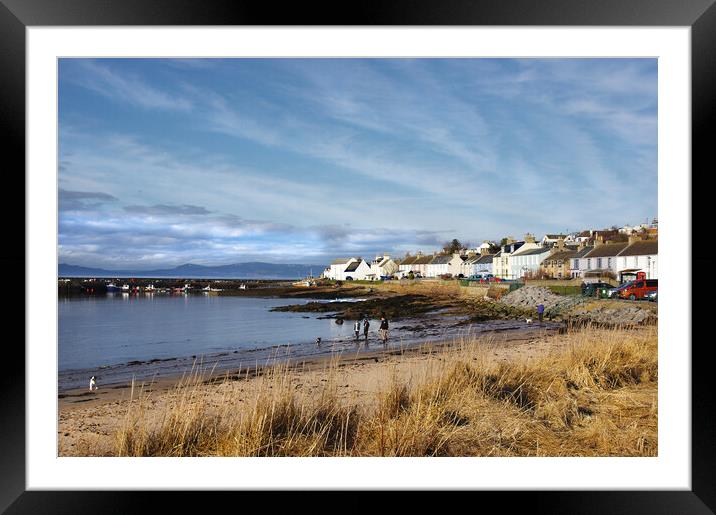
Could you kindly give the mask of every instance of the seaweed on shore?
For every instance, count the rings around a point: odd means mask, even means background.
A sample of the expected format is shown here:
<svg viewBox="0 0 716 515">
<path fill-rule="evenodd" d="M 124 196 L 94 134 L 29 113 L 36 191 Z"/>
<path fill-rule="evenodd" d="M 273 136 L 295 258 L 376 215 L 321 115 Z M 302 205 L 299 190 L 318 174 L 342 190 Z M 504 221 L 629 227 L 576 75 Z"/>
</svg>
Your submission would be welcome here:
<svg viewBox="0 0 716 515">
<path fill-rule="evenodd" d="M 406 294 L 394 296 L 369 299 L 361 302 L 310 302 L 306 304 L 282 306 L 273 308 L 270 311 L 299 312 L 333 313 L 333 316 L 322 318 L 342 318 L 348 320 L 357 320 L 367 316 L 371 318 L 379 318 L 384 315 L 389 319 L 396 319 L 414 317 L 425 314 L 445 306 L 427 296 Z"/>
</svg>

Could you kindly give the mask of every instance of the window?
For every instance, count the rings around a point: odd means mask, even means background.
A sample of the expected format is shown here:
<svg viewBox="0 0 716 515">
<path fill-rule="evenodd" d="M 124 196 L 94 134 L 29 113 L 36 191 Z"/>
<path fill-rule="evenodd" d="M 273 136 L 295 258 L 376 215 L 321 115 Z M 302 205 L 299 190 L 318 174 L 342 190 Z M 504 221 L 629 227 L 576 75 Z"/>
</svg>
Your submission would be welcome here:
<svg viewBox="0 0 716 515">
<path fill-rule="evenodd" d="M 574 264 L 573 268 L 578 269 L 579 269 L 579 259 L 574 259 Z"/>
<path fill-rule="evenodd" d="M 591 269 L 591 258 L 588 258 L 587 261 L 587 267 L 586 267 L 587 269 Z"/>
<path fill-rule="evenodd" d="M 597 268 L 601 268 L 602 266 L 602 258 L 597 258 Z"/>
<path fill-rule="evenodd" d="M 612 259 L 610 258 L 608 258 L 608 262 L 607 267 L 610 268 L 612 267 Z"/>
</svg>

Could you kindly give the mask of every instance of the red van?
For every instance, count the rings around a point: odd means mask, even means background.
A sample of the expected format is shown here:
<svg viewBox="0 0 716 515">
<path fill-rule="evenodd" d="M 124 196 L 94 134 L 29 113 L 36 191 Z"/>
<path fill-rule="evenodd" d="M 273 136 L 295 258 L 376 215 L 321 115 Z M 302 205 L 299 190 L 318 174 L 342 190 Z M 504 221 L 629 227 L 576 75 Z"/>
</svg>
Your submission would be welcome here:
<svg viewBox="0 0 716 515">
<path fill-rule="evenodd" d="M 658 287 L 658 279 L 642 279 L 631 282 L 633 283 L 619 292 L 620 297 L 624 299 L 634 300 L 646 298 L 646 294 L 653 291 L 657 291 Z"/>
</svg>

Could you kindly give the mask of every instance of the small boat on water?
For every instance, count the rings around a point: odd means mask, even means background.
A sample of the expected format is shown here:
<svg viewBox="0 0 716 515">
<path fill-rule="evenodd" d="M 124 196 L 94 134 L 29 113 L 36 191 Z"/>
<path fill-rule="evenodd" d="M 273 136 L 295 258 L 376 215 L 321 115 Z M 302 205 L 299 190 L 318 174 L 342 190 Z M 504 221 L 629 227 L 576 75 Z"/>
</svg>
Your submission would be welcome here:
<svg viewBox="0 0 716 515">
<path fill-rule="evenodd" d="M 247 288 L 246 284 L 242 283 L 239 287 L 240 290 L 246 290 Z"/>
<path fill-rule="evenodd" d="M 207 285 L 206 287 L 202 288 L 202 292 L 207 292 L 205 293 L 214 292 L 218 292 L 223 290 L 216 288 L 212 288 L 211 285 Z"/>
<path fill-rule="evenodd" d="M 118 287 L 113 283 L 109 283 L 108 285 L 107 283 L 107 292 L 116 292 L 120 291 L 120 288 Z"/>
<path fill-rule="evenodd" d="M 155 292 L 155 288 L 153 284 L 149 284 L 145 289 L 145 291 L 150 293 Z"/>
<path fill-rule="evenodd" d="M 121 291 L 124 292 L 129 292 L 130 290 L 130 288 L 128 284 L 124 284 L 123 286 L 122 284 Z"/>
</svg>

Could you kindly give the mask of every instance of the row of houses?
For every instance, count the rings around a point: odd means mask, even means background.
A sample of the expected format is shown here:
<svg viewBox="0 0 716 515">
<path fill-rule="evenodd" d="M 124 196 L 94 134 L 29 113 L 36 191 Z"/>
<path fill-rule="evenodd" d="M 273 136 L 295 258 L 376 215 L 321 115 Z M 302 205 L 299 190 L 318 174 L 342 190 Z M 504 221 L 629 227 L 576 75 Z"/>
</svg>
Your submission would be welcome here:
<svg viewBox="0 0 716 515">
<path fill-rule="evenodd" d="M 380 255 L 370 262 L 358 257 L 336 259 L 324 271 L 323 277 L 338 280 L 376 280 L 386 276 L 405 277 L 411 274 L 431 278 L 449 275 L 456 277 L 468 277 L 489 272 L 496 277 L 513 280 L 525 277 L 576 278 L 607 276 L 619 277 L 621 273 L 645 272 L 647 278 L 658 279 L 658 239 L 644 239 L 643 233 L 632 232 L 627 241 L 612 241 L 607 231 L 593 232 L 587 237 L 579 236 L 569 239 L 562 235 L 547 235 L 539 242 L 529 233 L 520 242 L 508 237 L 497 253 L 493 253 L 493 246 L 487 241 L 476 249 L 452 254 L 434 254 L 424 255 L 420 252 L 413 256 L 408 254 L 403 259 L 393 259 L 387 254 Z"/>
</svg>

